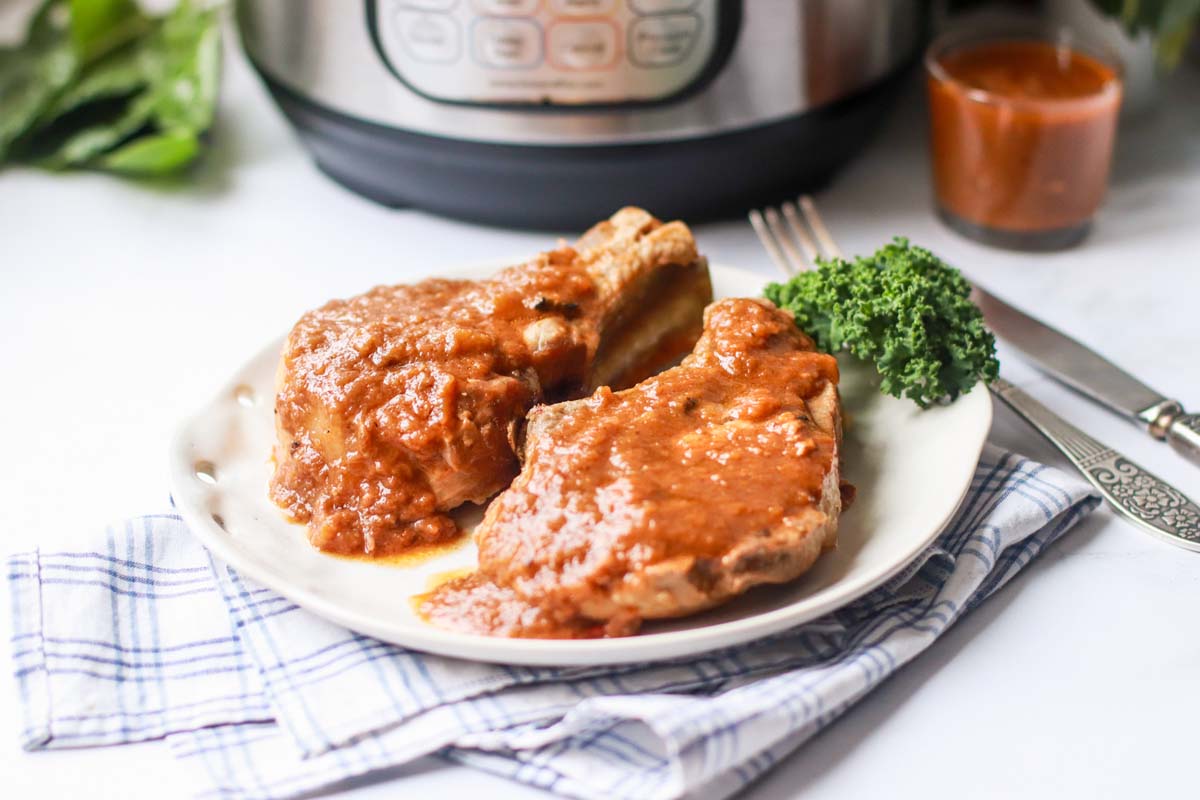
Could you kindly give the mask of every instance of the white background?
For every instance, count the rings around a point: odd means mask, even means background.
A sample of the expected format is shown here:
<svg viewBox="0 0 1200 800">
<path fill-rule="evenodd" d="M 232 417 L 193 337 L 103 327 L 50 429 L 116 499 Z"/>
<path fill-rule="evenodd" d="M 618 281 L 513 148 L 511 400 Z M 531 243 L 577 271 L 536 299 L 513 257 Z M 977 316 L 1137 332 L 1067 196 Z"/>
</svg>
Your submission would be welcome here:
<svg viewBox="0 0 1200 800">
<path fill-rule="evenodd" d="M 177 186 L 145 187 L 99 175 L 50 175 L 19 169 L 0 171 L 0 443 L 0 511 L 5 551 L 65 541 L 127 516 L 160 510 L 168 503 L 163 456 L 170 430 L 240 363 L 312 305 L 380 283 L 413 280 L 452 263 L 530 253 L 550 245 L 553 235 L 506 232 L 381 208 L 344 191 L 316 171 L 233 47 L 212 152 L 193 179 Z M 1101 510 L 1079 526 L 991 601 L 959 623 L 933 648 L 761 781 L 746 795 L 754 799 L 864 797 L 1107 797 L 1192 795 L 1200 702 L 1200 557 L 1152 540 Z M 1175 78 L 1156 110 L 1122 129 L 1110 200 L 1084 246 L 1063 254 L 1035 256 L 985 249 L 948 232 L 931 216 L 922 103 L 916 84 L 876 143 L 818 201 L 847 251 L 867 251 L 898 233 L 932 248 L 973 277 L 1078 337 L 1196 410 L 1200 403 L 1200 76 L 1192 66 Z M 15 743 L 15 694 L 7 674 L 0 684 L 0 784 L 6 797 L 156 798 L 188 795 L 159 744 L 27 754 Z M 1126 423 L 1034 375 L 1006 353 L 1006 372 L 1073 421 L 1200 499 L 1200 470 Z M 539 792 L 430 759 L 396 774 L 394 782 L 352 790 L 344 797 L 442 796 L 535 797 Z M 697 227 L 697 239 L 711 260 L 775 275 L 741 220 Z M 1007 412 L 999 409 L 993 440 L 1044 460 L 1062 462 Z"/>
</svg>

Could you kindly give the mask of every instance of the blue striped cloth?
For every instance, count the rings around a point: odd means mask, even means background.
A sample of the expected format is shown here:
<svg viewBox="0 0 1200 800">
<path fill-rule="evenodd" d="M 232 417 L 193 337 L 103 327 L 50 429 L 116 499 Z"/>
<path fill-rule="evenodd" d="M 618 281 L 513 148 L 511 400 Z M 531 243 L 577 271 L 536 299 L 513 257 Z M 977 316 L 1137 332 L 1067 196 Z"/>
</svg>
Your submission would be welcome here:
<svg viewBox="0 0 1200 800">
<path fill-rule="evenodd" d="M 565 795 L 586 798 L 673 798 L 688 793 L 720 799 L 741 789 L 933 642 L 957 617 L 993 593 L 1099 501 L 1077 478 L 988 447 L 957 517 L 931 548 L 888 584 L 820 620 L 759 642 L 678 661 L 610 668 L 534 668 L 487 665 L 421 654 L 362 636 L 323 621 L 211 559 L 173 514 L 132 519 L 73 552 L 24 552 L 9 559 L 15 673 L 22 702 L 21 740 L 28 749 L 94 746 L 162 738 L 190 776 L 197 797 L 277 799 L 312 792 L 432 753 Z"/>
</svg>

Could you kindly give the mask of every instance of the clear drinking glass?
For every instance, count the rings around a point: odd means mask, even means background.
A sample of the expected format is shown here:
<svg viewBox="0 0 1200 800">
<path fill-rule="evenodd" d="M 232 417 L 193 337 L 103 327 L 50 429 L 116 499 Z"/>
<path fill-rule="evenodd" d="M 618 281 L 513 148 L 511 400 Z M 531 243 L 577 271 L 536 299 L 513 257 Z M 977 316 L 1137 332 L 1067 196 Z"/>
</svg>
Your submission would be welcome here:
<svg viewBox="0 0 1200 800">
<path fill-rule="evenodd" d="M 926 52 L 925 63 L 930 111 L 931 158 L 938 213 L 951 227 L 969 237 L 1000 247 L 1041 250 L 1068 247 L 1083 239 L 1106 192 L 1122 92 L 1120 69 L 1115 59 L 1064 31 L 1017 27 L 999 32 L 951 33 L 936 40 Z"/>
</svg>

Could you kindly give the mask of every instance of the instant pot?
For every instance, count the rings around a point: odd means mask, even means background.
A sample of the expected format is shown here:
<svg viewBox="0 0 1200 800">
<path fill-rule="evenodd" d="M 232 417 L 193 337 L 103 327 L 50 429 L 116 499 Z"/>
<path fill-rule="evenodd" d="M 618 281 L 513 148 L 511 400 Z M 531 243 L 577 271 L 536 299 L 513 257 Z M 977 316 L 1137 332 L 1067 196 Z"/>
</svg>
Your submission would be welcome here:
<svg viewBox="0 0 1200 800">
<path fill-rule="evenodd" d="M 507 226 L 578 229 L 629 203 L 644 206 L 660 216 L 699 219 L 737 212 L 785 193 L 811 189 L 830 178 L 877 128 L 924 36 L 924 3 L 916 0 L 277 0 L 240 0 L 237 13 L 245 49 L 270 90 L 325 172 L 355 191 L 388 205 L 420 207 L 443 214 Z"/>
</svg>

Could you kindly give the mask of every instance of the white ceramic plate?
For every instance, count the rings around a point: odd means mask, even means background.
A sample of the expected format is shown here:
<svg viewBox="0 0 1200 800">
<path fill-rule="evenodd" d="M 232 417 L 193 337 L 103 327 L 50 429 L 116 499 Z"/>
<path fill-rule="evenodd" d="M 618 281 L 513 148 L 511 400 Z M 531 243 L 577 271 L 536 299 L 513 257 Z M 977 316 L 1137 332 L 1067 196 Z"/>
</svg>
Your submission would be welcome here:
<svg viewBox="0 0 1200 800">
<path fill-rule="evenodd" d="M 456 547 L 408 564 L 385 564 L 326 556 L 308 545 L 303 527 L 286 521 L 267 496 L 268 458 L 273 442 L 273 379 L 281 341 L 258 353 L 196 416 L 182 424 L 171 446 L 169 468 L 174 500 L 194 534 L 216 555 L 250 579 L 271 588 L 314 613 L 368 635 L 411 648 L 474 660 L 533 665 L 582 665 L 647 661 L 698 653 L 762 637 L 818 617 L 857 598 L 895 574 L 935 538 L 956 509 L 970 483 L 991 419 L 991 399 L 981 385 L 952 405 L 921 411 L 912 403 L 883 396 L 874 389 L 870 370 L 856 363 L 843 363 L 842 392 L 847 419 L 844 452 L 845 477 L 858 487 L 857 501 L 842 517 L 837 550 L 823 555 L 809 572 L 787 586 L 759 588 L 716 610 L 687 618 L 650 624 L 635 638 L 578 641 L 502 639 L 442 631 L 416 616 L 410 598 L 428 590 L 438 574 L 475 565 L 476 551 L 468 536 Z M 743 270 L 712 268 L 716 296 L 757 296 L 764 278 Z M 462 274 L 479 277 L 493 272 L 496 265 L 481 265 Z"/>
</svg>

